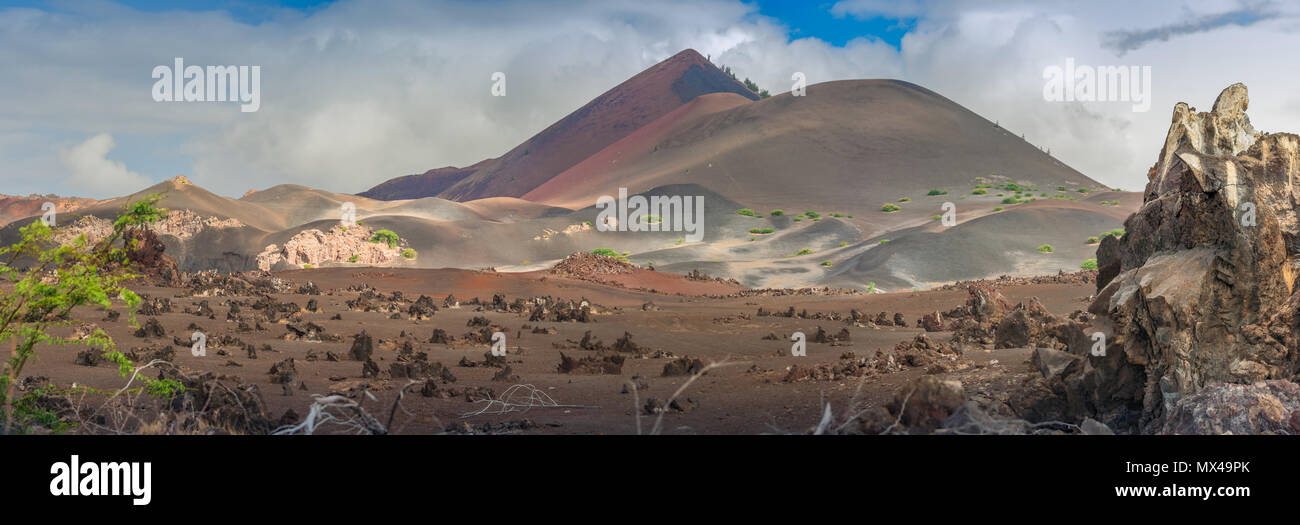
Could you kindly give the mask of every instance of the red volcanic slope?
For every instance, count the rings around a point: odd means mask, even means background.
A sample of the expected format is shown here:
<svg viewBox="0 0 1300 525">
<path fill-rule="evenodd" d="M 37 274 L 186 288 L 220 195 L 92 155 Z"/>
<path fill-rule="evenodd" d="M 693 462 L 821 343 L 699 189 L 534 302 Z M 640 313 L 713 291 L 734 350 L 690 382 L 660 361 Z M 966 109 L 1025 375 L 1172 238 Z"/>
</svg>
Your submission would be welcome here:
<svg viewBox="0 0 1300 525">
<path fill-rule="evenodd" d="M 683 129 L 697 122 L 701 117 L 736 107 L 751 102 L 747 98 L 731 93 L 716 93 L 701 96 L 646 125 L 551 179 L 523 196 L 527 200 L 572 208 L 579 208 L 592 204 L 587 197 L 591 192 L 577 193 L 581 198 L 564 200 L 567 196 L 575 195 L 572 188 L 608 188 L 635 182 L 623 180 L 614 181 L 608 179 L 620 162 L 632 160 L 655 152 L 658 144 Z"/>
<path fill-rule="evenodd" d="M 649 68 L 606 92 L 500 157 L 479 163 L 472 173 L 446 168 L 421 175 L 404 177 L 386 182 L 361 195 L 373 198 L 391 200 L 435 196 L 458 201 L 465 201 L 489 197 L 520 197 L 562 172 L 653 121 L 702 95 L 729 92 L 755 101 L 759 97 L 721 71 L 696 51 L 688 49 Z M 436 194 L 427 193 L 458 177 L 456 181 Z"/>
<path fill-rule="evenodd" d="M 469 176 L 488 163 L 496 159 L 488 159 L 467 167 L 461 168 L 451 166 L 429 170 L 424 173 L 399 177 L 388 180 L 364 192 L 357 195 L 378 200 L 400 200 L 414 198 L 419 198 L 437 195 Z"/>
<path fill-rule="evenodd" d="M 42 207 L 46 201 L 56 204 L 55 213 L 63 213 L 75 211 L 95 203 L 94 199 L 71 197 L 62 197 L 51 195 L 41 195 L 19 196 L 0 195 L 0 227 L 16 220 L 40 216 L 44 214 Z"/>
</svg>

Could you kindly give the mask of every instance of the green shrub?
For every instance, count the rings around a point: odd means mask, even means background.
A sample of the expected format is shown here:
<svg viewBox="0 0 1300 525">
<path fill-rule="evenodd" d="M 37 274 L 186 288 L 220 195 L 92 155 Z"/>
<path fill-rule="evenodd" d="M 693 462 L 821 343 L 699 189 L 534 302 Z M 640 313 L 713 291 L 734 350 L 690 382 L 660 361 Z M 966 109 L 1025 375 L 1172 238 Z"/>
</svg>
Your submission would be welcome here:
<svg viewBox="0 0 1300 525">
<path fill-rule="evenodd" d="M 927 192 L 927 196 L 946 195 L 948 192 L 945 190 L 935 189 L 931 189 Z"/>
<path fill-rule="evenodd" d="M 1038 247 L 1036 250 L 1042 253 L 1051 253 L 1054 251 L 1052 246 L 1048 244 L 1045 244 Z"/>
<path fill-rule="evenodd" d="M 1082 262 L 1079 268 L 1086 270 L 1094 270 L 1098 269 L 1098 264 L 1096 259 L 1088 259 Z"/>
<path fill-rule="evenodd" d="M 832 262 L 828 260 L 824 260 L 819 264 L 824 267 L 828 267 L 832 265 L 833 264 Z"/>
<path fill-rule="evenodd" d="M 908 197 L 901 197 L 899 200 L 899 202 L 909 202 L 911 199 Z"/>
<path fill-rule="evenodd" d="M 359 254 L 353 254 L 348 258 L 348 262 L 350 263 L 354 263 L 358 262 L 359 258 Z"/>
<path fill-rule="evenodd" d="M 416 251 L 409 247 L 402 250 L 400 254 L 403 258 L 408 259 L 413 259 L 417 256 Z"/>
<path fill-rule="evenodd" d="M 1117 237 L 1121 237 L 1125 234 L 1125 230 L 1122 228 L 1117 228 L 1103 233 L 1101 236 L 1102 239 L 1112 236 Z"/>
<path fill-rule="evenodd" d="M 370 242 L 379 243 L 386 243 L 391 248 L 395 248 L 398 244 L 400 240 L 399 236 L 393 231 L 385 229 L 375 231 L 370 240 Z"/>
<path fill-rule="evenodd" d="M 770 234 L 774 232 L 773 228 L 768 227 L 766 228 L 751 228 L 748 233 L 755 234 Z"/>
<path fill-rule="evenodd" d="M 1014 197 L 1006 197 L 1008 198 L 1004 198 L 1001 202 L 1003 204 L 1017 204 L 1021 202 L 1020 200 Z"/>
<path fill-rule="evenodd" d="M 1004 208 L 1000 206 L 993 208 L 993 211 L 996 212 L 1003 211 Z"/>
<path fill-rule="evenodd" d="M 754 217 L 758 215 L 751 209 L 747 208 L 737 209 L 736 214 Z"/>
<path fill-rule="evenodd" d="M 878 245 L 882 245 L 890 242 L 890 239 L 883 239 L 878 242 Z"/>
<path fill-rule="evenodd" d="M 843 247 L 848 246 L 849 242 L 847 241 L 840 241 L 838 245 L 839 247 Z"/>
<path fill-rule="evenodd" d="M 780 209 L 775 209 L 777 210 L 772 210 L 769 215 L 776 216 L 782 216 L 784 215 L 784 211 Z"/>
<path fill-rule="evenodd" d="M 971 194 L 976 195 L 984 195 L 988 193 L 987 190 L 986 190 L 982 188 L 978 188 L 971 192 Z"/>
<path fill-rule="evenodd" d="M 1087 238 L 1085 244 L 1096 244 L 1100 242 L 1099 238 L 1095 236 L 1092 236 Z"/>
<path fill-rule="evenodd" d="M 589 253 L 597 255 L 609 257 L 617 259 L 626 262 L 628 258 L 613 249 L 605 248 L 597 248 L 590 251 Z"/>
<path fill-rule="evenodd" d="M 867 286 L 867 287 L 866 291 L 868 294 L 875 293 L 876 289 L 876 284 L 874 281 L 870 281 Z"/>
<path fill-rule="evenodd" d="M 881 211 L 886 213 L 893 212 L 903 209 L 895 204 L 890 203 L 886 203 L 886 204 L 882 206 Z"/>
<path fill-rule="evenodd" d="M 931 218 L 931 220 L 941 220 L 943 216 L 939 215 L 933 215 L 929 218 Z"/>
<path fill-rule="evenodd" d="M 806 248 L 797 251 L 794 255 L 795 256 L 801 256 L 808 255 L 814 253 L 814 250 Z"/>
<path fill-rule="evenodd" d="M 805 216 L 814 220 L 820 218 L 820 214 L 818 212 L 809 210 L 811 211 L 805 211 L 804 216 Z"/>
</svg>

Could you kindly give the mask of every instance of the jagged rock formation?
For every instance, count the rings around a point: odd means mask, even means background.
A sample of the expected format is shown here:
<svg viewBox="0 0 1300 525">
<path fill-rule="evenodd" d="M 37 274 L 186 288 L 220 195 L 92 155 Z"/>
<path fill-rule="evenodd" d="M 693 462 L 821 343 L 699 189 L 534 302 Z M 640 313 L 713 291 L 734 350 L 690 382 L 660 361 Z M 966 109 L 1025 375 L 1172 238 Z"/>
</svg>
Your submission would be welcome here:
<svg viewBox="0 0 1300 525">
<path fill-rule="evenodd" d="M 152 282 L 171 285 L 180 282 L 180 274 L 176 260 L 165 254 L 166 247 L 153 230 L 144 229 L 128 230 L 125 236 L 126 255 L 133 269 Z"/>
<path fill-rule="evenodd" d="M 1126 220 L 1123 237 L 1106 239 L 1098 249 L 1099 294 L 1089 310 L 1110 319 L 1111 327 L 1105 356 L 1093 357 L 1079 372 L 1083 385 L 1092 390 L 1092 406 L 1113 429 L 1120 420 L 1145 432 L 1157 431 L 1178 402 L 1217 383 L 1253 383 L 1264 380 L 1293 378 L 1297 371 L 1297 309 L 1300 299 L 1293 295 L 1300 229 L 1295 208 L 1300 197 L 1300 138 L 1293 134 L 1256 133 L 1247 116 L 1247 87 L 1237 83 L 1221 92 L 1211 112 L 1196 112 L 1185 103 L 1176 104 L 1166 142 L 1154 167 L 1150 171 L 1142 208 Z"/>
<path fill-rule="evenodd" d="M 385 243 L 370 241 L 374 233 L 371 228 L 359 225 L 348 227 L 336 225 L 327 232 L 323 232 L 318 229 L 307 229 L 293 236 L 282 247 L 274 244 L 268 245 L 257 257 L 258 268 L 268 271 L 283 263 L 292 266 L 299 266 L 307 264 L 317 265 L 326 262 L 348 262 L 366 265 L 378 265 L 388 263 L 400 258 L 400 247 L 391 247 Z"/>
<path fill-rule="evenodd" d="M 173 210 L 164 218 L 148 228 L 158 235 L 169 235 L 181 240 L 188 240 L 204 230 L 227 228 L 237 228 L 245 226 L 237 219 L 226 219 L 210 216 L 201 216 L 189 210 Z M 113 224 L 111 220 L 89 215 L 79 218 L 71 224 L 61 228 L 55 234 L 55 241 L 65 244 L 84 234 L 89 242 L 93 243 L 111 234 L 113 230 Z"/>
</svg>

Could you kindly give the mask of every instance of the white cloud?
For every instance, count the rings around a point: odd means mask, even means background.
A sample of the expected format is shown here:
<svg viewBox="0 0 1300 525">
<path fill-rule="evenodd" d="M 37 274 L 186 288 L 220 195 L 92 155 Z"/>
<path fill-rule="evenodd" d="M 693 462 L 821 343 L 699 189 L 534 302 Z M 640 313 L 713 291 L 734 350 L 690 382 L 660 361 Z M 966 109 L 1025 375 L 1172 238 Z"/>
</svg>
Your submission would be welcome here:
<svg viewBox="0 0 1300 525">
<path fill-rule="evenodd" d="M 106 158 L 107 154 L 116 146 L 111 134 L 103 133 L 94 136 L 75 146 L 61 151 L 59 156 L 62 164 L 68 171 L 69 186 L 82 189 L 80 195 L 96 197 L 119 196 L 131 193 L 149 185 L 149 179 L 135 172 L 128 170 L 123 163 Z"/>
<path fill-rule="evenodd" d="M 257 25 L 243 24 L 220 12 L 141 12 L 104 4 L 61 4 L 58 12 L 18 9 L 0 11 L 0 69 L 10 76 L 0 87 L 6 110 L 0 117 L 0 182 L 11 187 L 33 167 L 59 166 L 59 143 L 107 131 L 122 138 L 121 150 L 135 169 L 162 177 L 174 175 L 147 163 L 149 137 L 166 138 L 194 161 L 188 175 L 201 185 L 230 196 L 281 182 L 355 193 L 391 177 L 495 157 L 656 61 L 691 46 L 775 93 L 789 91 L 791 72 L 804 71 L 810 83 L 853 78 L 899 78 L 923 85 L 1052 150 L 1056 157 L 1103 183 L 1140 190 L 1168 126 L 1168 110 L 1180 100 L 1206 109 L 1220 89 L 1241 80 L 1251 88 L 1253 122 L 1264 131 L 1300 131 L 1300 97 L 1293 89 L 1300 72 L 1280 67 L 1273 52 L 1300 47 L 1294 6 L 1224 0 L 1188 0 L 1175 8 L 1155 3 L 1111 0 L 1085 6 L 1071 1 L 996 0 L 975 2 L 845 0 L 827 9 L 841 16 L 917 18 L 899 49 L 866 37 L 837 48 L 813 37 L 790 41 L 787 29 L 739 0 L 595 0 L 563 6 L 530 2 L 344 1 L 301 15 L 291 12 Z M 1043 68 L 1068 58 L 1091 65 L 1152 65 L 1155 95 L 1150 113 L 1133 113 L 1126 103 L 1047 103 L 1041 97 Z M 262 106 L 257 113 L 241 113 L 235 103 L 153 103 L 151 69 L 180 55 L 191 65 L 262 65 Z M 85 176 L 69 171 L 59 185 L 41 190 L 85 195 Z M 508 97 L 490 97 L 490 77 L 495 70 L 507 73 Z M 1271 16 L 1245 25 L 1215 15 L 1266 12 Z M 144 178 L 123 168 L 113 172 L 122 184 Z"/>
</svg>

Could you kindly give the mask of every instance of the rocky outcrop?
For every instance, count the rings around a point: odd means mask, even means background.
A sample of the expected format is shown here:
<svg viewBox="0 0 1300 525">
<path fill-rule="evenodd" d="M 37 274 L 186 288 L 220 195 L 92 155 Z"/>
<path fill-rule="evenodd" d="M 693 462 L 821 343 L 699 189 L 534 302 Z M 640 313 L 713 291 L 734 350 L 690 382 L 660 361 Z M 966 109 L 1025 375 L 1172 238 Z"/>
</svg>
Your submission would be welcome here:
<svg viewBox="0 0 1300 525">
<path fill-rule="evenodd" d="M 1108 317 L 1112 327 L 1105 356 L 1092 356 L 1082 370 L 1098 411 L 1108 417 L 1137 423 L 1143 433 L 1159 430 L 1180 398 L 1196 395 L 1219 383 L 1253 384 L 1260 381 L 1295 377 L 1297 369 L 1297 307 L 1300 303 L 1293 293 L 1300 228 L 1295 208 L 1300 197 L 1300 136 L 1255 132 L 1245 112 L 1248 106 L 1247 87 L 1238 83 L 1222 91 L 1210 112 L 1196 112 L 1185 103 L 1175 105 L 1172 123 L 1158 161 L 1150 171 L 1142 208 L 1126 220 L 1124 236 L 1105 240 L 1098 250 L 1099 292 L 1089 311 Z M 1189 427 L 1171 421 L 1177 431 Z"/>
<path fill-rule="evenodd" d="M 307 229 L 293 236 L 282 247 L 275 244 L 268 245 L 257 257 L 258 268 L 266 271 L 285 265 L 296 267 L 309 264 L 314 265 L 330 262 L 346 262 L 367 265 L 381 265 L 400 259 L 400 247 L 392 247 L 382 242 L 371 242 L 374 232 L 371 228 L 359 225 L 349 227 L 337 225 L 326 232 L 316 229 Z"/>
<path fill-rule="evenodd" d="M 1295 435 L 1300 434 L 1300 385 L 1285 380 L 1259 382 L 1247 385 L 1235 384 L 1218 384 L 1174 403 L 1160 431 L 1161 434 L 1274 434 Z"/>
<path fill-rule="evenodd" d="M 165 218 L 148 226 L 157 236 L 171 236 L 183 241 L 187 240 L 206 230 L 229 228 L 239 228 L 244 226 L 239 220 L 210 216 L 201 216 L 189 210 L 171 210 Z M 55 234 L 55 240 L 62 244 L 66 244 L 85 234 L 89 243 L 94 243 L 113 233 L 113 221 L 90 215 L 80 217 L 74 222 L 59 229 Z"/>
<path fill-rule="evenodd" d="M 142 229 L 128 230 L 125 236 L 126 255 L 133 269 L 152 282 L 161 284 L 172 285 L 180 282 L 180 275 L 176 259 L 165 254 L 166 247 L 153 230 Z"/>
</svg>

